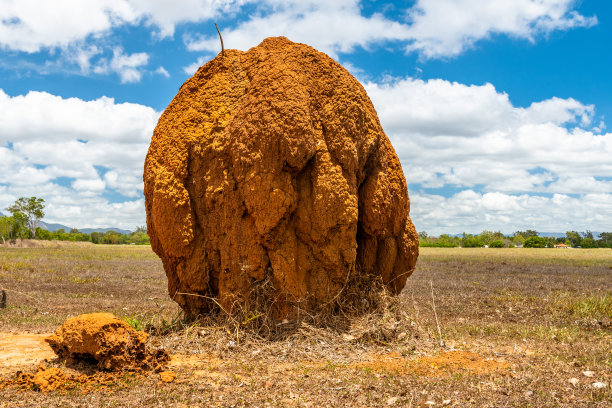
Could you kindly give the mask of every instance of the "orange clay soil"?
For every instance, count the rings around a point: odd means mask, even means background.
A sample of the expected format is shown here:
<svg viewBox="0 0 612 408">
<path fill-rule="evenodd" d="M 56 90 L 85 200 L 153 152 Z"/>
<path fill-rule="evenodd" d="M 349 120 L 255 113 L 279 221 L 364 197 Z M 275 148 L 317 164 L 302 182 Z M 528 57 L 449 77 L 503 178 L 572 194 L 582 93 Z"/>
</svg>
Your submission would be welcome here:
<svg viewBox="0 0 612 408">
<path fill-rule="evenodd" d="M 10 388 L 23 390 L 27 389 L 45 392 L 75 390 L 84 393 L 107 390 L 111 386 L 136 378 L 143 378 L 151 373 L 141 369 L 127 373 L 123 371 L 100 371 L 87 375 L 73 369 L 50 367 L 41 362 L 34 372 L 25 371 L 24 362 L 35 360 L 43 356 L 38 348 L 30 348 L 27 344 L 35 344 L 36 340 L 31 337 L 37 335 L 40 342 L 40 335 L 22 334 L 2 334 L 0 336 L 0 351 L 8 338 L 14 343 L 13 347 L 16 351 L 21 344 L 22 360 L 11 359 L 13 366 L 5 362 L 5 368 L 13 368 L 13 375 L 3 378 L 0 374 L 0 389 Z M 395 352 L 370 354 L 362 361 L 347 362 L 346 369 L 364 369 L 381 372 L 442 378 L 459 374 L 472 375 L 506 374 L 511 365 L 502 359 L 484 358 L 479 354 L 469 351 L 453 350 L 430 356 L 403 356 Z M 157 367 L 160 383 L 169 383 L 177 381 L 177 371 L 186 368 L 189 377 L 196 381 L 206 378 L 213 382 L 223 377 L 231 377 L 237 375 L 232 368 L 233 360 L 223 360 L 210 354 L 194 355 L 173 355 L 169 363 Z M 268 367 L 271 373 L 284 375 L 299 369 L 298 367 L 325 368 L 330 361 L 309 361 L 294 363 L 276 363 Z M 43 353 L 50 360 L 49 349 Z M 16 367 L 24 369 L 14 373 Z M 186 377 L 179 382 L 189 381 Z"/>
<path fill-rule="evenodd" d="M 104 391 L 110 386 L 120 383 L 128 378 L 144 377 L 145 372 L 141 371 L 131 372 L 128 377 L 126 373 L 122 371 L 114 372 L 97 372 L 90 375 L 72 372 L 55 367 L 47 367 L 41 362 L 34 373 L 17 371 L 12 377 L 4 378 L 0 377 L 0 389 L 7 389 L 30 390 L 46 392 L 53 391 L 57 391 L 62 392 L 76 389 L 85 394 L 96 391 Z"/>
<path fill-rule="evenodd" d="M 147 334 L 141 331 L 136 331 L 124 321 L 109 313 L 91 313 L 67 319 L 52 335 L 45 339 L 58 356 L 62 359 L 74 360 L 92 358 L 96 360 L 100 369 L 108 370 L 139 369 L 153 368 L 169 360 L 169 355 L 163 350 L 147 350 L 146 346 Z"/>
<path fill-rule="evenodd" d="M 90 392 L 118 382 L 124 377 L 126 370 L 132 371 L 132 375 L 141 376 L 148 370 L 160 371 L 171 358 L 165 350 L 146 350 L 147 333 L 135 330 L 122 320 L 109 313 L 91 313 L 67 319 L 53 334 L 44 338 L 48 345 L 43 344 L 43 335 L 0 333 L 0 350 L 4 357 L 0 363 L 0 372 L 23 367 L 38 361 L 36 373 L 17 371 L 12 377 L 0 378 L 0 389 L 5 388 L 31 389 L 42 391 L 67 390 L 77 388 L 83 392 Z M 95 360 L 98 368 L 103 370 L 90 375 L 68 372 L 56 367 L 48 367 L 43 363 L 56 355 L 62 360 L 68 360 L 73 363 Z M 163 382 L 173 382 L 172 372 L 166 372 L 160 377 Z"/>
<path fill-rule="evenodd" d="M 50 360 L 56 357 L 54 352 L 45 340 L 48 334 L 20 333 L 0 333 L 0 374 L 11 372 L 21 369 L 26 369 L 35 366 L 45 360 Z"/>
<path fill-rule="evenodd" d="M 498 373 L 503 374 L 511 366 L 507 362 L 497 359 L 484 359 L 478 354 L 473 352 L 458 350 L 443 352 L 435 356 L 426 356 L 414 359 L 407 359 L 396 353 L 391 353 L 383 355 L 375 355 L 370 361 L 355 363 L 354 368 L 365 368 L 377 371 L 396 372 L 399 374 L 408 374 L 423 375 L 433 377 L 442 377 L 459 373 L 476 375 Z"/>
<path fill-rule="evenodd" d="M 397 156 L 381 126 L 374 108 L 363 87 L 351 74 L 328 56 L 308 46 L 277 37 L 264 40 L 260 45 L 247 51 L 229 50 L 202 66 L 194 76 L 186 81 L 160 118 L 153 135 L 145 163 L 144 177 L 148 233 L 154 250 L 161 258 L 167 275 L 170 296 L 190 315 L 205 313 L 211 308 L 210 297 L 218 298 L 225 309 L 230 311 L 236 302 L 248 307 L 248 296 L 259 281 L 271 280 L 274 288 L 269 300 L 277 317 L 294 317 L 298 308 L 312 310 L 333 303 L 346 284 L 352 285 L 348 275 L 379 276 L 392 293 L 400 292 L 414 268 L 418 254 L 418 236 L 409 216 L 409 200 L 406 182 Z"/>
</svg>

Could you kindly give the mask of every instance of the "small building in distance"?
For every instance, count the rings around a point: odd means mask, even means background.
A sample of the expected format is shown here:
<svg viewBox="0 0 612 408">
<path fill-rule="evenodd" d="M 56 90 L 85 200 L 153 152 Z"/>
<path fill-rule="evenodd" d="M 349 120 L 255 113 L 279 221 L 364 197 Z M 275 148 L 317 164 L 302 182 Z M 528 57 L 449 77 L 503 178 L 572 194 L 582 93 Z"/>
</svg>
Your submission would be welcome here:
<svg viewBox="0 0 612 408">
<path fill-rule="evenodd" d="M 558 243 L 553 246 L 556 248 L 566 248 L 564 249 L 570 248 L 569 246 L 563 243 Z"/>
</svg>

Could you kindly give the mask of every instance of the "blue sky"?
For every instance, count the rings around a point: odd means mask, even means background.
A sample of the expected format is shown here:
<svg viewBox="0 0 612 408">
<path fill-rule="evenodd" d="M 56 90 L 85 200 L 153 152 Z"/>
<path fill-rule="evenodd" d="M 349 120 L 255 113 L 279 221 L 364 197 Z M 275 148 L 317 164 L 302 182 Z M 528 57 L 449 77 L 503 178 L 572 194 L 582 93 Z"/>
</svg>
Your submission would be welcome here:
<svg viewBox="0 0 612 408">
<path fill-rule="evenodd" d="M 612 115 L 610 67 L 612 30 L 612 4 L 594 0 L 518 0 L 510 2 L 471 0 L 365 1 L 288 0 L 239 1 L 95 0 L 75 3 L 70 1 L 0 0 L 0 209 L 21 196 L 39 195 L 48 201 L 46 220 L 78 227 L 116 226 L 129 229 L 145 223 L 141 179 L 144 157 L 157 118 L 186 79 L 220 50 L 213 22 L 222 28 L 226 47 L 246 50 L 270 35 L 284 35 L 294 41 L 307 43 L 335 58 L 363 83 L 401 160 L 409 185 L 412 218 L 418 228 L 434 234 L 534 228 L 541 231 L 612 230 L 612 135 L 605 126 Z"/>
</svg>

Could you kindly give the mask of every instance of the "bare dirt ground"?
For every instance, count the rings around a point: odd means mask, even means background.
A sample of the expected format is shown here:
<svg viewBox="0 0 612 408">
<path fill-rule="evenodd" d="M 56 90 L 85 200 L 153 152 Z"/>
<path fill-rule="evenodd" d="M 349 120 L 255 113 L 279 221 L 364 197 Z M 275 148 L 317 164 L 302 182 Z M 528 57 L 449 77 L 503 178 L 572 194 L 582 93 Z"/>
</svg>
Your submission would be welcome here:
<svg viewBox="0 0 612 408">
<path fill-rule="evenodd" d="M 64 246 L 47 248 L 0 248 L 0 286 L 7 290 L 8 307 L 0 310 L 0 379 L 14 378 L 16 371 L 33 372 L 41 361 L 70 373 L 91 373 L 92 367 L 67 365 L 57 360 L 41 338 L 56 329 L 67 317 L 90 312 L 112 312 L 137 328 L 150 330 L 152 346 L 162 346 L 172 354 L 172 360 L 164 373 L 137 374 L 126 372 L 93 384 L 75 383 L 56 391 L 44 392 L 14 386 L 0 387 L 0 407 L 65 406 L 307 406 L 311 407 L 332 406 L 472 406 L 477 407 L 612 406 L 612 250 L 447 249 L 423 248 L 417 268 L 397 302 L 388 309 L 356 320 L 347 326 L 328 327 L 304 324 L 288 328 L 285 335 L 270 341 L 209 319 L 193 323 L 182 322 L 180 312 L 167 295 L 162 265 L 148 247 L 87 246 Z"/>
</svg>

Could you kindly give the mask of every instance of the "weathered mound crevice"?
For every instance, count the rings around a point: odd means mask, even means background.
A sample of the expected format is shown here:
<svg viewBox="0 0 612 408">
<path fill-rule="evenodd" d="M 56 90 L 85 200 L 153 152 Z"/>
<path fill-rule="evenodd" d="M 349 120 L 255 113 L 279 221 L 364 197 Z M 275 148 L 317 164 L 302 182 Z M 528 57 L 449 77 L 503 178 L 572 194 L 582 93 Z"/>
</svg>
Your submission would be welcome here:
<svg viewBox="0 0 612 408">
<path fill-rule="evenodd" d="M 296 309 L 315 310 L 336 300 L 337 293 L 345 289 L 347 273 L 381 277 L 392 293 L 398 293 L 413 270 L 418 253 L 418 238 L 409 216 L 409 203 L 406 184 L 399 161 L 379 122 L 374 109 L 362 86 L 343 68 L 327 56 L 307 46 L 280 37 L 268 39 L 246 52 L 228 50 L 199 69 L 181 88 L 158 122 L 145 163 L 144 179 L 148 229 L 154 251 L 162 258 L 169 282 L 169 293 L 191 315 L 206 313 L 214 303 L 198 295 L 216 298 L 225 310 L 249 308 L 253 287 L 269 279 L 270 298 L 277 317 L 294 317 Z"/>
</svg>

